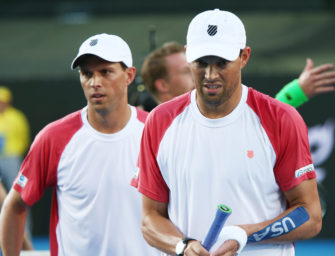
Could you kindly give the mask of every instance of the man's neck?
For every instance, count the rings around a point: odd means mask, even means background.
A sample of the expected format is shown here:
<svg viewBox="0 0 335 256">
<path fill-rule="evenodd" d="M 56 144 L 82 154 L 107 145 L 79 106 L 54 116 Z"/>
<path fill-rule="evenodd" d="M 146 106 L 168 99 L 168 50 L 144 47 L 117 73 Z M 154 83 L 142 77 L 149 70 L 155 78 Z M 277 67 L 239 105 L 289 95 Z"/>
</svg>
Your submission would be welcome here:
<svg viewBox="0 0 335 256">
<path fill-rule="evenodd" d="M 238 105 L 241 99 L 242 95 L 242 85 L 237 88 L 237 89 L 234 93 L 228 100 L 217 105 L 213 104 L 214 105 L 205 102 L 197 95 L 196 94 L 196 99 L 197 105 L 201 114 L 210 119 L 215 119 L 224 117 L 230 114 Z"/>
<path fill-rule="evenodd" d="M 88 120 L 88 121 L 93 128 L 102 133 L 110 134 L 115 133 L 121 130 L 125 127 L 129 120 L 131 115 L 131 110 L 128 104 L 127 105 L 109 112 L 96 111 L 96 110 L 88 108 L 87 116 Z"/>
</svg>

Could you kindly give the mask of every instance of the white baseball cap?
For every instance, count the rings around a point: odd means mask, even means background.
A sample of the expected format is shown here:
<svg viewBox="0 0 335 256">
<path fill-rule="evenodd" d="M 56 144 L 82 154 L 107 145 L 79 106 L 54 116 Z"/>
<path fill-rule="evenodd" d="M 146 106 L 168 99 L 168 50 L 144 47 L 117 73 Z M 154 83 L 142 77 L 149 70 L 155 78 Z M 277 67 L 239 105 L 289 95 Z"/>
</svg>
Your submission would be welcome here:
<svg viewBox="0 0 335 256">
<path fill-rule="evenodd" d="M 78 59 L 82 56 L 86 54 L 90 54 L 95 55 L 107 61 L 112 62 L 122 62 L 128 67 L 132 67 L 132 56 L 131 51 L 127 43 L 121 38 L 118 36 L 104 33 L 102 34 L 98 34 L 90 37 L 84 41 L 80 47 L 77 55 L 72 62 L 71 67 L 74 70 L 78 65 Z"/>
<path fill-rule="evenodd" d="M 239 56 L 240 50 L 245 48 L 246 44 L 246 34 L 244 26 L 241 20 L 235 15 L 227 11 L 223 11 L 218 9 L 205 11 L 195 16 L 189 25 L 187 33 L 186 56 L 188 62 L 192 62 L 197 59 L 206 56 L 211 56 L 211 55 L 220 57 L 230 61 L 234 61 Z"/>
</svg>

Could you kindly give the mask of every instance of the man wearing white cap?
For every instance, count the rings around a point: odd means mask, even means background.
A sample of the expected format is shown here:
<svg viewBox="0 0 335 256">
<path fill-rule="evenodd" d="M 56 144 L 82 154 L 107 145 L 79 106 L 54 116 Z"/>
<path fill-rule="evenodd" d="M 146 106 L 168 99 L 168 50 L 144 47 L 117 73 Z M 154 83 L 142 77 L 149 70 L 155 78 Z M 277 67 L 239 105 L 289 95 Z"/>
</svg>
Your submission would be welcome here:
<svg viewBox="0 0 335 256">
<path fill-rule="evenodd" d="M 150 113 L 143 132 L 139 161 L 140 171 L 137 180 L 138 189 L 143 195 L 143 214 L 142 231 L 148 243 L 168 254 L 181 255 L 246 255 L 250 256 L 269 255 L 294 255 L 294 240 L 308 239 L 318 234 L 322 226 L 320 203 L 317 190 L 314 167 L 311 159 L 306 126 L 302 118 L 295 109 L 242 84 L 241 79 L 241 71 L 246 65 L 250 56 L 250 47 L 246 46 L 246 36 L 243 24 L 239 18 L 232 13 L 216 9 L 198 14 L 190 23 L 187 35 L 186 55 L 195 83 L 196 89 L 159 106 Z M 219 204 L 227 204 L 233 210 L 226 224 L 218 235 L 216 242 L 211 248 L 202 244 L 209 230 Z"/>
<path fill-rule="evenodd" d="M 141 135 L 147 113 L 129 105 L 127 99 L 127 89 L 135 77 L 136 70 L 132 65 L 132 55 L 127 43 L 116 35 L 100 34 L 91 37 L 84 41 L 72 63 L 72 70 L 79 66 L 80 81 L 87 101 L 86 107 L 46 126 L 36 137 L 5 203 L 1 219 L 1 240 L 4 255 L 19 255 L 27 207 L 38 201 L 47 187 L 54 187 L 50 226 L 50 250 L 52 256 L 61 255 L 81 256 L 86 255 L 155 255 L 157 250 L 149 246 L 144 240 L 140 230 L 141 218 L 141 196 L 130 184 L 131 179 L 136 171 L 136 163 L 138 155 Z"/>
</svg>

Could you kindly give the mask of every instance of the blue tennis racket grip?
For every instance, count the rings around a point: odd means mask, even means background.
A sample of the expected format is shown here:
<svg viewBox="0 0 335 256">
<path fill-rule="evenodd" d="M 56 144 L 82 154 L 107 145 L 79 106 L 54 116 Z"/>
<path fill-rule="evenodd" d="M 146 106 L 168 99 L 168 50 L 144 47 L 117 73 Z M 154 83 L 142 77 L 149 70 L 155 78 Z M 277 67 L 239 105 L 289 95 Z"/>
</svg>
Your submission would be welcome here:
<svg viewBox="0 0 335 256">
<path fill-rule="evenodd" d="M 207 249 L 207 251 L 210 251 L 211 247 L 214 245 L 217 240 L 220 233 L 227 219 L 230 215 L 232 211 L 228 206 L 221 204 L 222 205 L 218 205 L 218 208 L 215 217 L 209 230 L 203 243 L 203 247 Z"/>
</svg>

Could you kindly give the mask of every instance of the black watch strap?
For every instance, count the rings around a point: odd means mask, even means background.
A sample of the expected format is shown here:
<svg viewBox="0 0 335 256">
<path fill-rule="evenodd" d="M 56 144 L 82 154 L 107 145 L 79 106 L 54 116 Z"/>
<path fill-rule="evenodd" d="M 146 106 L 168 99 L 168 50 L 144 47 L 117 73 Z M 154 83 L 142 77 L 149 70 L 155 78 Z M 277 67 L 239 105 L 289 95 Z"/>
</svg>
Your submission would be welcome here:
<svg viewBox="0 0 335 256">
<path fill-rule="evenodd" d="M 183 256 L 184 254 L 184 250 L 185 250 L 187 246 L 190 241 L 195 240 L 195 239 L 187 237 L 186 237 L 182 239 L 182 243 L 184 244 L 184 248 L 182 252 L 176 255 L 179 256 Z"/>
</svg>

